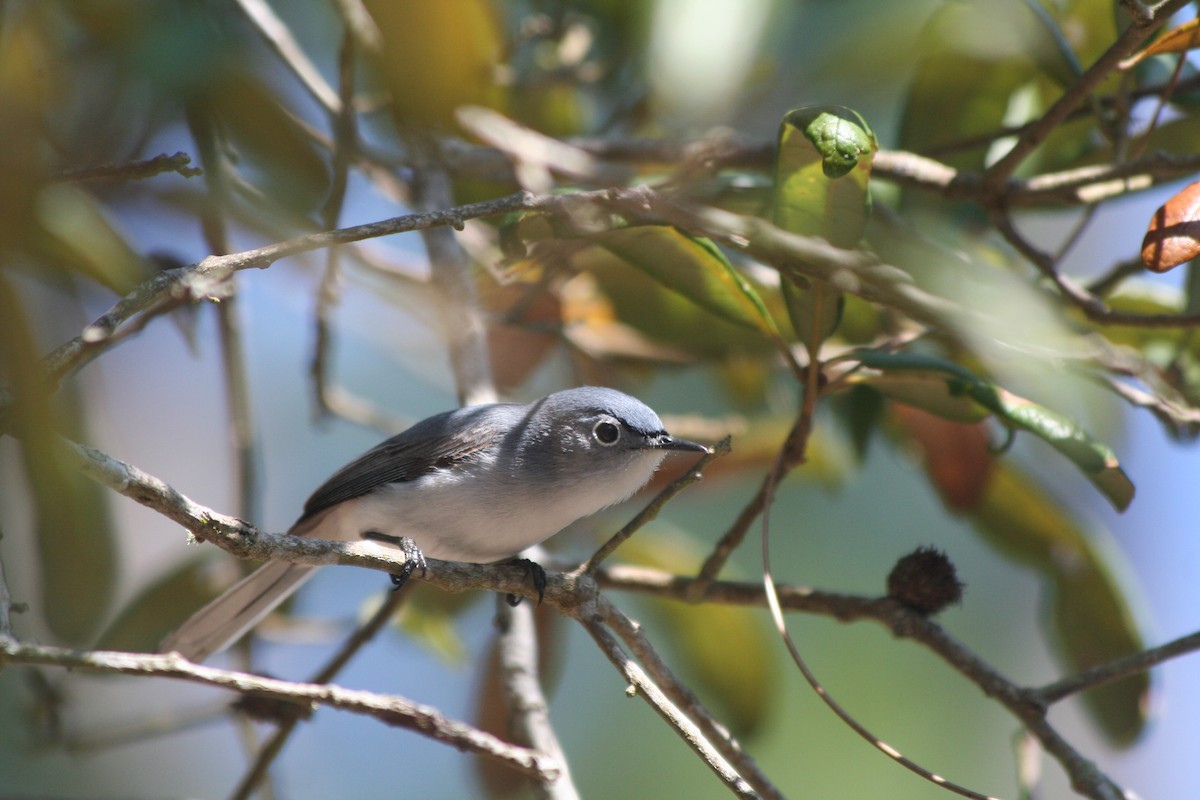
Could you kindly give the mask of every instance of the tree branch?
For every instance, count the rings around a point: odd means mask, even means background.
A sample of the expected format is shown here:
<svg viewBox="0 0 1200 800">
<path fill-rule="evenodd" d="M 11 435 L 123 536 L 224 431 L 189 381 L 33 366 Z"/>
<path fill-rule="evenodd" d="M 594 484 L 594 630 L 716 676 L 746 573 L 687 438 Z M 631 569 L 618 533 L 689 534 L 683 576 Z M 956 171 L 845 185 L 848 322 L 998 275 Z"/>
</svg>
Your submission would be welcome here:
<svg viewBox="0 0 1200 800">
<path fill-rule="evenodd" d="M 560 773 L 552 780 L 538 780 L 534 785 L 535 796 L 544 800 L 577 800 L 580 796 L 571 776 L 568 763 L 550 719 L 548 702 L 542 690 L 538 657 L 537 634 L 532 603 L 522 603 L 513 608 L 502 596 L 496 595 L 497 623 L 500 629 L 499 644 L 499 665 L 513 732 L 516 739 L 560 763 Z"/>
<path fill-rule="evenodd" d="M 983 180 L 984 192 L 989 195 L 999 195 L 1004 184 L 1024 161 L 1072 112 L 1082 104 L 1108 75 L 1117 69 L 1121 61 L 1133 52 L 1152 35 L 1155 29 L 1181 8 L 1188 4 L 1189 0 L 1165 0 L 1137 17 L 1118 37 L 1116 41 L 1079 77 L 1037 121 L 1022 133 L 1013 147 L 986 171 Z"/>
<path fill-rule="evenodd" d="M 688 745 L 704 762 L 735 796 L 748 799 L 761 797 L 730 765 L 714 748 L 694 721 L 680 711 L 646 673 L 621 647 L 611 632 L 594 617 L 581 616 L 579 620 L 603 653 L 623 675 L 629 686 L 627 695 L 640 695 Z"/>
<path fill-rule="evenodd" d="M 405 728 L 462 750 L 492 757 L 525 774 L 538 779 L 550 779 L 558 774 L 558 763 L 540 753 L 504 742 L 463 722 L 447 718 L 434 708 L 415 703 L 403 697 L 342 688 L 334 685 L 321 685 L 289 682 L 236 671 L 223 670 L 192 663 L 177 654 L 140 654 L 110 651 L 83 652 L 64 648 L 19 643 L 6 637 L 0 639 L 0 664 L 31 664 L 105 673 L 181 679 L 289 703 L 324 705 L 373 717 L 388 725 Z"/>
<path fill-rule="evenodd" d="M 754 760 L 731 734 L 725 726 L 719 723 L 683 681 L 679 680 L 644 635 L 639 624 L 626 616 L 607 598 L 598 596 L 596 606 L 599 618 L 616 632 L 642 663 L 669 699 L 685 713 L 712 745 L 762 797 L 782 800 L 783 795 L 760 770 Z"/>
</svg>

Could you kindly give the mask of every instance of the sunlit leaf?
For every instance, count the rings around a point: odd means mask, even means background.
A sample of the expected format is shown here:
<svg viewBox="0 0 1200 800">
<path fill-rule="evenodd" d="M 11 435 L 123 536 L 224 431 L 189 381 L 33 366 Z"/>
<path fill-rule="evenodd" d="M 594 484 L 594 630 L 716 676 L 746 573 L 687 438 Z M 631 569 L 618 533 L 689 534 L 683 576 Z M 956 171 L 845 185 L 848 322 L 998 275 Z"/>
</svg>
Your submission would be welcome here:
<svg viewBox="0 0 1200 800">
<path fill-rule="evenodd" d="M 125 294 L 150 276 L 150 267 L 136 253 L 92 196 L 76 187 L 65 184 L 48 185 L 39 194 L 36 205 L 36 214 L 40 229 L 45 233 L 35 244 L 48 263 L 65 266 L 85 275 L 120 295 Z"/>
<path fill-rule="evenodd" d="M 662 284 L 726 321 L 778 337 L 779 333 L 774 321 L 758 293 L 711 241 L 686 234 L 675 228 L 656 226 L 644 226 L 608 231 L 592 236 L 593 241 L 649 275 Z"/>
<path fill-rule="evenodd" d="M 809 106 L 791 110 L 783 117 L 779 137 L 779 150 L 776 168 L 776 217 L 786 222 L 792 222 L 790 215 L 797 212 L 806 213 L 810 204 L 806 198 L 797 202 L 786 185 L 793 181 L 812 182 L 792 174 L 806 167 L 809 161 L 806 147 L 797 136 L 801 136 L 819 157 L 824 176 L 833 181 L 851 173 L 864 159 L 869 162 L 877 149 L 873 133 L 860 114 L 842 106 Z M 845 209 L 858 219 L 863 213 L 854 206 L 862 205 L 861 193 L 866 185 L 860 179 L 858 197 L 852 194 Z M 821 215 L 820 226 L 834 230 L 832 221 Z M 822 206 L 839 206 L 841 198 L 831 197 Z M 858 228 L 856 237 L 861 235 L 862 220 L 856 226 L 851 222 L 849 226 Z M 829 187 L 821 187 L 823 196 L 829 192 Z"/>
<path fill-rule="evenodd" d="M 1112 563 L 1115 556 L 1097 545 L 1097 535 L 1086 535 L 1077 521 L 1030 479 L 1006 461 L 998 462 L 982 504 L 972 517 L 974 524 L 996 548 L 1035 568 L 1053 580 L 1054 594 L 1049 598 L 1050 614 L 1065 662 L 1078 671 L 1118 656 L 1140 651 L 1145 646 L 1124 589 L 1116 579 Z M 1149 674 L 1143 671 L 1083 695 L 1087 707 L 1113 744 L 1128 745 L 1145 728 L 1151 682 Z"/>
<path fill-rule="evenodd" d="M 943 374 L 932 372 L 924 374 L 914 370 L 913 372 L 887 373 L 863 379 L 860 383 L 877 391 L 889 399 L 917 408 L 949 421 L 967 424 L 980 421 L 990 416 L 990 412 L 966 394 L 953 391 Z"/>
<path fill-rule="evenodd" d="M 1121 69 L 1128 70 L 1147 58 L 1153 56 L 1166 53 L 1182 53 L 1200 47 L 1200 19 L 1193 19 L 1165 33 L 1153 43 L 1138 53 L 1121 61 L 1119 65 Z"/>
<path fill-rule="evenodd" d="M 983 168 L 989 142 L 951 152 L 939 152 L 939 149 L 994 132 L 1004 124 L 1013 92 L 1030 81 L 1038 71 L 1027 55 L 1028 34 L 1022 35 L 1013 19 L 1027 15 L 1027 10 L 1014 3 L 1006 14 L 991 2 L 990 9 L 1001 21 L 988 19 L 994 14 L 974 3 L 947 3 L 939 5 L 928 21 L 914 52 L 919 55 L 902 116 L 899 143 L 903 149 L 925 154 L 936 153 L 941 161 L 961 170 Z"/>
<path fill-rule="evenodd" d="M 570 263 L 580 273 L 562 287 L 567 338 L 575 342 L 582 326 L 586 336 L 603 335 L 608 346 L 623 349 L 633 358 L 637 350 L 614 340 L 615 325 L 624 326 L 655 346 L 676 355 L 663 361 L 695 359 L 718 361 L 730 358 L 754 358 L 771 351 L 770 341 L 759 330 L 728 321 L 664 285 L 655 278 L 604 248 L 589 247 L 571 254 Z M 618 334 L 617 340 L 629 338 Z"/>
<path fill-rule="evenodd" d="M 870 210 L 869 180 L 872 160 L 877 147 L 873 134 L 859 113 L 840 106 L 813 106 L 790 110 L 782 120 L 778 136 L 772 214 L 775 225 L 794 233 L 823 238 L 844 249 L 856 246 L 864 233 Z M 803 287 L 785 279 L 782 289 L 794 330 L 799 339 L 815 348 L 836 329 L 840 321 L 844 301 L 842 292 L 825 282 L 812 282 Z"/>
<path fill-rule="evenodd" d="M 478 105 L 499 109 L 504 103 L 505 92 L 496 78 L 505 44 L 501 21 L 493 4 L 484 0 L 445 0 L 439 3 L 420 0 L 365 0 L 365 4 L 381 35 L 382 49 L 374 66 L 392 98 L 391 113 L 400 128 L 421 127 L 450 129 L 454 127 L 454 111 L 462 105 Z"/>
</svg>

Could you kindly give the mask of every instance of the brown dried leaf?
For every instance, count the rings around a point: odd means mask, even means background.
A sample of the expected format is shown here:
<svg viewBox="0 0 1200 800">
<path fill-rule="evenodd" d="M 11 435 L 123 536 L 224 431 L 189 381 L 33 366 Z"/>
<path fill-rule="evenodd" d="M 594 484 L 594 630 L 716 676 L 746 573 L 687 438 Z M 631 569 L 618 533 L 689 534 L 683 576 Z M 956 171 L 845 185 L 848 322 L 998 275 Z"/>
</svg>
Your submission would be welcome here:
<svg viewBox="0 0 1200 800">
<path fill-rule="evenodd" d="M 1161 273 L 1187 262 L 1200 255 L 1200 181 L 1190 184 L 1157 209 L 1151 220 L 1142 243 L 1141 258 L 1146 267 L 1152 271 Z"/>
<path fill-rule="evenodd" d="M 959 513 L 972 512 L 978 508 L 985 494 L 994 467 L 994 459 L 989 451 L 987 432 L 982 423 L 964 424 L 946 420 L 923 410 L 897 403 L 892 404 L 893 417 L 919 450 L 929 479 L 949 509 Z"/>
<path fill-rule="evenodd" d="M 1123 70 L 1131 69 L 1146 58 L 1165 53 L 1181 53 L 1200 46 L 1200 18 L 1188 22 L 1168 32 L 1144 50 L 1120 62 L 1119 67 Z"/>
</svg>

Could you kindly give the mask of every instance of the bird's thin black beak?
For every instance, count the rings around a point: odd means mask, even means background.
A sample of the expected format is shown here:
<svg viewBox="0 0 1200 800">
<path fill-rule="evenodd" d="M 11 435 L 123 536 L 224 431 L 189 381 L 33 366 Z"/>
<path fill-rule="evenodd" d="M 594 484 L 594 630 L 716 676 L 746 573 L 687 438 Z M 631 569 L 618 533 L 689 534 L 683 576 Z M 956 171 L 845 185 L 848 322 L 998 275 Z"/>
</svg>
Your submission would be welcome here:
<svg viewBox="0 0 1200 800">
<path fill-rule="evenodd" d="M 676 438 L 664 434 L 657 437 L 653 446 L 656 449 L 709 453 L 712 451 L 708 447 L 688 440 Z"/>
</svg>

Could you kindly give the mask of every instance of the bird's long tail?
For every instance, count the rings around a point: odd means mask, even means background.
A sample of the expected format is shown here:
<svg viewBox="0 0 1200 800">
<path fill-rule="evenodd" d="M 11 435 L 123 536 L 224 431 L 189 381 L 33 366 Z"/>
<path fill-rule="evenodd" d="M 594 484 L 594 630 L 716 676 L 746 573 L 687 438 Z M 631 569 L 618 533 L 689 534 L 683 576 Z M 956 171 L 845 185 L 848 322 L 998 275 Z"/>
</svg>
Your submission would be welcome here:
<svg viewBox="0 0 1200 800">
<path fill-rule="evenodd" d="M 246 577 L 195 613 L 159 645 L 160 652 L 178 652 L 191 661 L 200 662 L 236 641 L 300 587 L 314 572 L 317 567 L 275 561 L 268 563 Z"/>
</svg>

